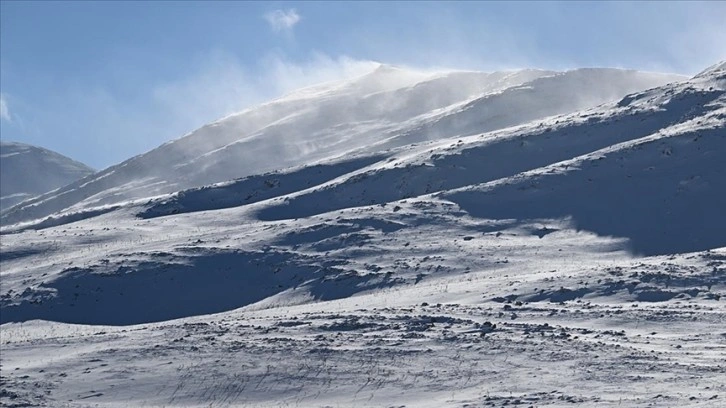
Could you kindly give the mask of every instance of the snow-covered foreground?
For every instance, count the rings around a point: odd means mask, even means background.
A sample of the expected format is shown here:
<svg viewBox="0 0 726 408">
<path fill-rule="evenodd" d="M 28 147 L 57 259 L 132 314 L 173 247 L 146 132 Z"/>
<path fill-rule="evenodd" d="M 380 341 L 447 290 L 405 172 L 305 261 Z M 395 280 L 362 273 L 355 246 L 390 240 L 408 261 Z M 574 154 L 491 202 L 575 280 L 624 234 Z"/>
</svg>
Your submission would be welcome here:
<svg viewBox="0 0 726 408">
<path fill-rule="evenodd" d="M 687 81 L 636 93 L 611 104 L 498 131 L 399 147 L 390 151 L 359 154 L 199 188 L 102 207 L 78 208 L 27 223 L 3 226 L 0 293 L 1 403 L 10 406 L 432 406 L 585 406 L 722 407 L 726 398 L 726 185 L 723 162 L 726 145 L 726 64 L 720 64 Z"/>
<path fill-rule="evenodd" d="M 47 286 L 58 290 L 59 300 L 46 299 L 24 311 L 26 316 L 94 324 L 79 325 L 33 320 L 2 325 L 3 402 L 9 405 L 106 406 L 501 406 L 509 404 L 535 406 L 720 406 L 726 396 L 726 250 L 636 259 L 623 250 L 623 241 L 568 229 L 568 220 L 492 223 L 452 211 L 449 204 L 433 201 L 408 201 L 395 213 L 392 208 L 347 211 L 303 220 L 229 228 L 218 224 L 214 215 L 201 214 L 192 239 L 184 237 L 193 226 L 177 219 L 174 233 L 146 221 L 97 233 L 93 241 L 73 234 L 91 229 L 91 224 L 45 231 L 50 240 L 78 246 L 72 254 L 59 251 L 53 256 L 30 256 L 21 262 L 58 268 L 89 267 L 102 251 L 109 271 L 93 266 L 96 277 L 70 274 Z M 205 265 L 197 279 L 184 275 L 185 265 Z M 135 274 L 142 280 L 133 287 L 124 286 L 124 274 Z M 137 268 L 155 259 L 167 267 Z M 125 326 L 129 319 L 163 321 Z M 169 314 L 184 313 L 192 317 L 168 321 Z M 246 260 L 252 252 L 260 266 L 254 269 Z M 236 210 L 224 210 L 241 222 L 247 222 Z M 212 309 L 225 310 L 243 308 L 206 316 Z M 264 263 L 269 257 L 285 261 Z"/>
</svg>

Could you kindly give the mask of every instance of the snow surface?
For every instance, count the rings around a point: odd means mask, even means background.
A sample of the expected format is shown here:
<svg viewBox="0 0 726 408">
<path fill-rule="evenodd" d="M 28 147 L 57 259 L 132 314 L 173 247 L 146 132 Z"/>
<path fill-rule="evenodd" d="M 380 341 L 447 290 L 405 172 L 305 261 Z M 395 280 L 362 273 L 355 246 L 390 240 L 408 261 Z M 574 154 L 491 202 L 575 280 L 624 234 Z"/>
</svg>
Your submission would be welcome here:
<svg viewBox="0 0 726 408">
<path fill-rule="evenodd" d="M 92 174 L 94 170 L 87 166 L 57 153 L 43 148 L 16 142 L 0 141 L 0 211 L 7 209 L 23 201 L 41 194 L 51 191 Z"/>
<path fill-rule="evenodd" d="M 48 218 L 3 225 L 0 267 L 1 403 L 10 406 L 299 406 L 428 407 L 457 406 L 722 407 L 726 394 L 726 178 L 722 157 L 726 149 L 726 74 L 721 63 L 688 80 L 643 90 L 598 106 L 483 133 L 459 135 L 461 129 L 477 127 L 473 113 L 452 135 L 384 151 L 357 149 L 350 154 L 216 184 L 141 199 L 67 209 Z M 426 116 L 425 127 L 434 129 L 470 102 Z M 353 85 L 344 83 L 308 89 L 291 97 L 299 99 Z M 559 81 L 566 74 L 541 77 Z M 410 141 L 408 133 L 391 136 Z"/>
</svg>

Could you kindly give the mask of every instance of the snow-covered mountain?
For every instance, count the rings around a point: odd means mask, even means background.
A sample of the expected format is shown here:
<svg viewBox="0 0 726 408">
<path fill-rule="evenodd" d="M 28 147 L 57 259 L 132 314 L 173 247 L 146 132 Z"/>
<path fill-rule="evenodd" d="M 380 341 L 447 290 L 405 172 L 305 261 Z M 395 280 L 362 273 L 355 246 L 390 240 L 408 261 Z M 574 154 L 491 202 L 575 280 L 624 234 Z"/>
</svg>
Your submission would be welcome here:
<svg viewBox="0 0 726 408">
<path fill-rule="evenodd" d="M 726 191 L 726 63 L 720 63 L 688 79 L 634 92 L 601 105 L 492 130 L 486 126 L 508 111 L 506 101 L 525 103 L 528 85 L 509 87 L 417 114 L 410 126 L 391 110 L 391 133 L 340 155 L 265 173 L 101 208 L 80 205 L 47 218 L 5 227 L 2 237 L 0 304 L 3 388 L 0 402 L 19 405 L 256 406 L 649 406 L 718 407 L 726 392 L 726 367 L 723 362 L 726 310 Z M 354 86 L 355 81 L 307 89 L 289 98 L 298 100 Z M 566 74 L 546 75 L 526 82 L 557 92 Z M 454 138 L 441 138 L 440 129 L 448 128 Z"/>
<path fill-rule="evenodd" d="M 355 79 L 304 89 L 270 103 L 255 107 L 203 127 L 186 136 L 60 189 L 27 202 L 2 216 L 4 225 L 44 217 L 61 210 L 75 210 L 119 203 L 131 199 L 149 197 L 294 166 L 307 165 L 318 161 L 360 153 L 373 152 L 428 140 L 473 134 L 519 124 L 552 115 L 571 112 L 620 98 L 626 94 L 682 79 L 680 76 L 611 69 L 583 69 L 564 72 L 529 70 L 490 73 L 468 72 L 424 73 L 382 65 L 374 71 Z"/>
<path fill-rule="evenodd" d="M 298 238 L 282 238 L 304 227 L 290 220 L 334 219 L 334 214 L 365 214 L 374 229 L 388 230 L 381 222 L 402 208 L 417 216 L 423 224 L 437 223 L 426 208 L 439 208 L 441 201 L 449 204 L 452 211 L 501 222 L 536 220 L 567 220 L 568 228 L 616 238 L 633 254 L 659 255 L 697 251 L 726 246 L 726 236 L 721 233 L 726 227 L 726 186 L 721 154 L 726 146 L 726 79 L 722 68 L 716 67 L 693 78 L 628 95 L 620 100 L 581 111 L 492 132 L 405 146 L 384 152 L 366 153 L 255 176 L 107 208 L 54 214 L 51 218 L 20 226 L 24 228 L 45 228 L 84 220 L 91 225 L 96 219 L 109 225 L 138 225 L 137 216 L 146 219 L 144 229 L 185 224 L 202 229 L 214 226 L 215 234 L 256 235 L 247 230 L 274 224 L 276 232 L 261 241 L 294 248 L 302 244 Z M 306 260 L 284 261 L 290 255 L 270 258 L 269 263 L 292 262 L 300 267 L 321 255 L 321 248 L 346 248 L 342 243 L 321 244 L 339 233 L 306 234 L 315 242 Z M 64 308 L 32 309 L 63 320 L 80 318 L 77 311 L 61 318 Z M 96 268 L 68 268 L 59 275 L 70 274 L 77 283 Z M 152 245 L 138 256 L 153 264 L 159 261 L 149 251 L 167 251 L 168 242 L 160 247 Z M 229 219 L 244 220 L 243 225 L 234 224 L 219 232 L 219 223 Z M 122 264 L 104 263 L 99 268 L 110 273 Z M 14 275 L 25 285 L 36 273 Z M 107 318 L 101 303 L 91 310 Z M 190 257 L 178 253 L 162 263 Z M 7 308 L 4 316 L 11 316 L 23 309 Z M 233 299 L 237 306 L 245 305 L 244 295 Z M 198 235 L 182 229 L 185 240 Z M 197 285 L 190 285 L 199 296 L 206 297 Z M 349 263 L 356 257 L 345 256 L 338 262 Z M 170 313 L 183 313 L 181 308 L 171 307 Z M 393 223 L 392 230 L 403 228 L 405 224 Z M 133 279 L 133 270 L 122 279 Z M 260 262 L 251 254 L 248 262 Z M 256 287 L 255 297 L 265 292 Z M 209 237 L 200 232 L 203 242 Z M 210 281 L 207 288 L 217 288 Z"/>
<path fill-rule="evenodd" d="M 20 202 L 44 193 L 51 191 L 94 173 L 94 170 L 87 166 L 55 152 L 43 148 L 16 142 L 0 141 L 0 212 Z"/>
</svg>

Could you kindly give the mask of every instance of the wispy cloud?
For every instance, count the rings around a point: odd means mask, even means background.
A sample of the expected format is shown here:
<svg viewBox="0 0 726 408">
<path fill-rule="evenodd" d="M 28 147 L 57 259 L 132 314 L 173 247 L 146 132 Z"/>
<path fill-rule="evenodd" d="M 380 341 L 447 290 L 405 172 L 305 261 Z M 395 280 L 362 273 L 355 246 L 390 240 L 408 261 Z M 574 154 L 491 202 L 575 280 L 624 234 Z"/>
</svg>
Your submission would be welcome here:
<svg viewBox="0 0 726 408">
<path fill-rule="evenodd" d="M 295 9 L 282 10 L 278 9 L 265 14 L 264 17 L 274 32 L 291 32 L 294 27 L 301 19 L 301 17 Z"/>
<path fill-rule="evenodd" d="M 0 95 L 0 120 L 6 121 L 8 122 L 12 122 L 12 119 L 8 105 L 5 95 L 1 94 Z"/>
<path fill-rule="evenodd" d="M 313 53 L 303 60 L 293 61 L 278 53 L 270 53 L 252 65 L 247 65 L 229 53 L 216 52 L 209 55 L 204 61 L 192 74 L 179 80 L 158 85 L 152 88 L 152 95 L 156 110 L 165 114 L 172 122 L 183 126 L 185 131 L 190 131 L 209 122 L 251 106 L 283 95 L 297 89 L 325 82 L 354 77 L 372 71 L 378 64 L 370 61 L 358 60 L 345 56 L 333 57 L 320 53 Z M 171 137 L 183 135 L 179 132 Z"/>
</svg>

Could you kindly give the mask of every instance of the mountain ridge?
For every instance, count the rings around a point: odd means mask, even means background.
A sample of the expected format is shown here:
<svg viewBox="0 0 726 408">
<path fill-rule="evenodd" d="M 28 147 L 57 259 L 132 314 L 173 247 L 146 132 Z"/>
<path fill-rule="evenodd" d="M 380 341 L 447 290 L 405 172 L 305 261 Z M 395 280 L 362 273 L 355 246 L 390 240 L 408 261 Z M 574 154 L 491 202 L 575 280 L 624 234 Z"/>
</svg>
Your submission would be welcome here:
<svg viewBox="0 0 726 408">
<path fill-rule="evenodd" d="M 509 97 L 495 95 L 510 88 L 535 81 L 533 86 L 538 89 L 540 83 L 551 83 L 552 72 L 532 70 L 496 73 L 413 73 L 400 69 L 384 68 L 382 73 L 375 71 L 338 86 L 337 91 L 311 104 L 297 99 L 279 99 L 208 124 L 182 138 L 165 143 L 158 148 L 101 171 L 96 175 L 55 192 L 39 197 L 2 215 L 3 225 L 40 218 L 56 212 L 115 204 L 131 199 L 151 197 L 189 188 L 319 161 L 354 153 L 382 150 L 426 140 L 455 136 L 461 132 L 448 124 L 427 131 L 426 123 L 440 115 L 455 119 L 461 113 L 457 105 L 482 98 L 481 108 L 468 110 L 470 118 L 459 121 L 464 132 L 475 132 L 483 126 L 476 118 L 489 108 L 486 94 L 498 102 L 502 112 L 491 128 L 505 127 L 564 111 L 572 111 L 595 102 L 609 100 L 614 96 L 608 90 L 620 84 L 622 93 L 631 88 L 642 89 L 680 77 L 615 70 L 623 75 L 612 79 L 606 86 L 593 78 L 587 85 L 571 91 L 592 96 L 581 100 L 565 99 L 559 106 L 549 100 L 558 96 L 556 85 L 549 85 L 551 90 L 543 89 L 539 100 L 530 104 L 526 118 L 509 107 L 529 101 L 527 95 L 516 96 L 511 103 Z M 584 75 L 595 77 L 608 71 L 594 69 Z M 375 79 L 381 77 L 404 77 L 389 82 Z M 578 75 L 577 70 L 562 73 L 566 78 Z M 278 157 L 277 161 L 260 161 L 260 157 Z M 352 95 L 339 89 L 353 88 Z"/>
</svg>

